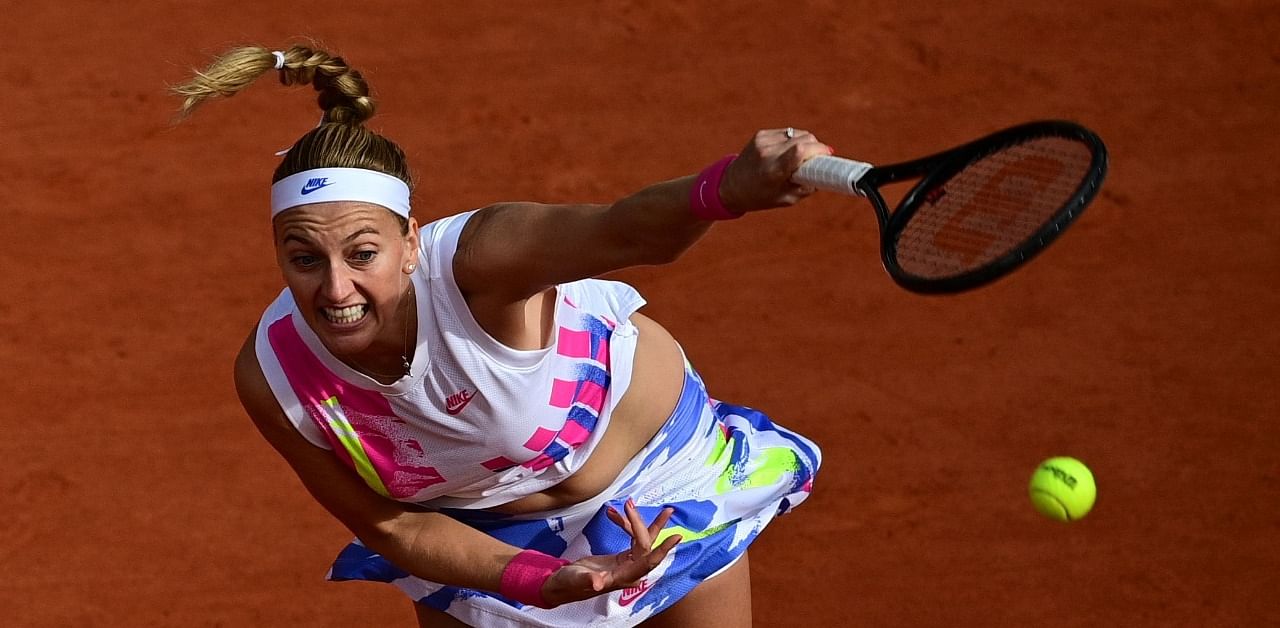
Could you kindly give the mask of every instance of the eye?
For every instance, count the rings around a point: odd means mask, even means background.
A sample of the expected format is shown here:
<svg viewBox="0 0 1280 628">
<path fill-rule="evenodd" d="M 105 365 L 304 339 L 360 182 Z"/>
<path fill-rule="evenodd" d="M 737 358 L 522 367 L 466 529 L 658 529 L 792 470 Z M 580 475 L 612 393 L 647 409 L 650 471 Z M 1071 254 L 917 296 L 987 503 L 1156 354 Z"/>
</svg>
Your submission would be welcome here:
<svg viewBox="0 0 1280 628">
<path fill-rule="evenodd" d="M 291 262 L 295 265 L 301 268 L 309 268 L 314 266 L 319 263 L 319 258 L 312 255 L 299 255 L 292 258 Z"/>
<path fill-rule="evenodd" d="M 359 251 L 353 254 L 352 258 L 359 263 L 368 263 L 373 261 L 378 253 L 374 251 L 365 250 L 367 251 Z"/>
</svg>

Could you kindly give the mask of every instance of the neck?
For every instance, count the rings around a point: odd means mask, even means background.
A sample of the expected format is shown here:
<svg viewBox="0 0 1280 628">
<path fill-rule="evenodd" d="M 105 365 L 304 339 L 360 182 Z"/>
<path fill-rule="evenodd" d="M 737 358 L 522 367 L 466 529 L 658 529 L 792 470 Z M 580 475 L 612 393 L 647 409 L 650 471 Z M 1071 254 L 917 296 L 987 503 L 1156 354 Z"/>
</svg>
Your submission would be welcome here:
<svg viewBox="0 0 1280 628">
<path fill-rule="evenodd" d="M 349 366 L 385 384 L 394 382 L 409 374 L 409 366 L 413 360 L 417 336 L 417 311 L 414 290 L 411 282 L 401 297 L 401 305 L 395 309 L 395 315 L 390 324 L 386 325 L 373 344 L 360 355 L 347 360 Z"/>
</svg>

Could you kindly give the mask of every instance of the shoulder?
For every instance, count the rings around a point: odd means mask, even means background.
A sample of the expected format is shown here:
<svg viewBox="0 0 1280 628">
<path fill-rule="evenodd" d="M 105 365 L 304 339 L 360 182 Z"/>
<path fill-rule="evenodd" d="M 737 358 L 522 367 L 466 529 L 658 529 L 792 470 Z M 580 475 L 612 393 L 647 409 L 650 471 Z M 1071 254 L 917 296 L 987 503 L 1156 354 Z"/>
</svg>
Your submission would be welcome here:
<svg viewBox="0 0 1280 628">
<path fill-rule="evenodd" d="M 506 202 L 491 205 L 451 218 L 463 220 L 457 234 L 457 252 L 459 256 L 471 255 L 489 245 L 495 238 L 518 232 L 522 220 L 529 219 L 537 206 L 529 203 Z"/>
<path fill-rule="evenodd" d="M 467 214 L 465 224 L 459 224 L 453 261 L 453 273 L 458 286 L 468 295 L 481 290 L 502 294 L 511 301 L 520 301 L 541 292 L 562 280 L 548 269 L 556 256 L 577 254 L 573 246 L 561 246 L 577 240 L 567 234 L 573 221 L 568 219 L 572 213 L 567 207 L 529 202 L 505 202 L 490 205 Z M 573 276 L 564 278 L 569 280 L 581 278 Z"/>
<path fill-rule="evenodd" d="M 292 428 L 274 395 L 259 363 L 256 352 L 257 328 L 248 335 L 236 357 L 233 368 L 234 384 L 242 406 L 254 423 L 263 431 L 288 428 L 291 432 Z"/>
<path fill-rule="evenodd" d="M 453 279 L 464 295 L 470 297 L 479 292 L 499 291 L 503 284 L 499 279 L 515 276 L 521 265 L 528 265 L 534 261 L 524 257 L 517 240 L 519 234 L 525 231 L 524 226 L 537 212 L 539 206 L 531 203 L 508 202 L 490 205 L 456 217 L 463 219 L 456 227 L 456 245 L 451 263 Z M 527 298 L 530 294 L 519 294 L 520 298 Z"/>
<path fill-rule="evenodd" d="M 487 208 L 471 210 L 436 219 L 422 225 L 419 229 L 420 245 L 424 251 L 430 251 L 445 243 L 454 244 L 460 241 L 462 233 L 470 230 L 472 223 L 475 223 L 480 216 L 485 213 Z"/>
</svg>

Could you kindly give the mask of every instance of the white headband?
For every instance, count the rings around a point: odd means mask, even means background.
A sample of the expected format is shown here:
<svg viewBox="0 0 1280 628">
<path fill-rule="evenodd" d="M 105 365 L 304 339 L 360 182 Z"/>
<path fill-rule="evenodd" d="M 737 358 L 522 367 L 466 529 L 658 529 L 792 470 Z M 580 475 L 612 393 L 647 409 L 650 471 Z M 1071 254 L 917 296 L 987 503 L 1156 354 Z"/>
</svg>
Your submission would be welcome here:
<svg viewBox="0 0 1280 628">
<path fill-rule="evenodd" d="M 271 208 L 273 218 L 282 211 L 305 204 L 339 201 L 356 201 L 370 203 L 384 207 L 407 219 L 410 212 L 410 193 L 408 185 L 398 178 L 370 170 L 354 168 L 321 168 L 303 171 L 280 180 L 272 185 Z"/>
</svg>

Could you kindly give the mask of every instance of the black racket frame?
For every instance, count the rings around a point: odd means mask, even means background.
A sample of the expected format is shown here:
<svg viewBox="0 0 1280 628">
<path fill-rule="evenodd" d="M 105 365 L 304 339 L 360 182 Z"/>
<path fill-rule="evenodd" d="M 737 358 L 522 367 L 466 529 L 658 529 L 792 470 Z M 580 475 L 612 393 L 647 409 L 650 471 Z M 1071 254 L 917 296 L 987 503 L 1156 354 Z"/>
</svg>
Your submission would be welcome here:
<svg viewBox="0 0 1280 628">
<path fill-rule="evenodd" d="M 855 185 L 856 191 L 871 200 L 881 226 L 881 259 L 888 273 L 904 289 L 923 294 L 950 294 L 970 290 L 994 281 L 1028 261 L 1055 240 L 1082 212 L 1098 192 L 1108 169 L 1108 153 L 1100 137 L 1081 125 L 1065 120 L 1040 120 L 1011 127 L 933 155 L 901 163 L 870 168 Z M 904 227 L 928 197 L 928 193 L 971 163 L 1008 147 L 1041 137 L 1061 137 L 1081 141 L 1091 150 L 1092 157 L 1088 173 L 1074 192 L 1070 200 L 1030 237 L 999 258 L 975 270 L 944 279 L 918 277 L 903 270 L 896 260 L 896 242 Z M 903 198 L 896 209 L 891 212 L 878 187 L 917 176 L 921 178 Z"/>
</svg>

